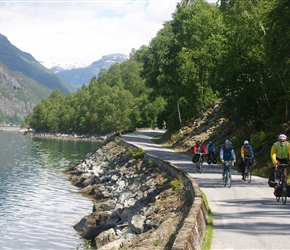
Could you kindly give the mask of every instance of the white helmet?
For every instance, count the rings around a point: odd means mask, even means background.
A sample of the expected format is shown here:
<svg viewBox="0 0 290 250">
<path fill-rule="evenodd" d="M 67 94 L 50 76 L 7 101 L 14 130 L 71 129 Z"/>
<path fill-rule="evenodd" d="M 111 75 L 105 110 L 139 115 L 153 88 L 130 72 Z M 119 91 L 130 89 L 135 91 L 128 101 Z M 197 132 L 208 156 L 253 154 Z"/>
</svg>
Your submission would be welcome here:
<svg viewBox="0 0 290 250">
<path fill-rule="evenodd" d="M 278 137 L 279 140 L 286 140 L 287 138 L 288 137 L 284 134 L 280 134 Z"/>
<path fill-rule="evenodd" d="M 244 142 L 244 145 L 249 144 L 249 143 L 246 139 Z"/>
</svg>

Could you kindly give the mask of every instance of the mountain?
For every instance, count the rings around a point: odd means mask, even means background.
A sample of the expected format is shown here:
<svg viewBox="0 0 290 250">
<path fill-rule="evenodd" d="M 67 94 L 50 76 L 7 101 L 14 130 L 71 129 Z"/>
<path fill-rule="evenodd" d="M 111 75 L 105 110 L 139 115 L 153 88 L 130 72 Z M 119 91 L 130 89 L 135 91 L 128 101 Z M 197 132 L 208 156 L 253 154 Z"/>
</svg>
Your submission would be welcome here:
<svg viewBox="0 0 290 250">
<path fill-rule="evenodd" d="M 108 70 L 112 64 L 125 62 L 124 61 L 129 57 L 123 54 L 118 53 L 114 54 L 111 54 L 103 56 L 100 60 L 94 62 L 90 65 L 86 67 L 82 66 L 78 67 L 76 67 L 72 65 L 57 65 L 52 67 L 51 70 L 56 74 L 62 79 L 67 82 L 76 89 L 80 88 L 83 84 L 88 84 L 94 76 L 95 77 L 97 78 L 99 73 L 101 69 L 105 69 Z"/>
<path fill-rule="evenodd" d="M 65 96 L 69 92 L 73 91 L 72 87 L 63 80 L 61 79 L 55 74 L 50 70 L 41 65 L 38 61 L 33 58 L 33 56 L 28 53 L 22 51 L 10 43 L 6 37 L 0 34 L 0 60 L 7 68 L 13 72 L 20 72 L 47 88 L 52 90 L 59 89 Z"/>
<path fill-rule="evenodd" d="M 54 89 L 58 89 L 65 95 L 75 90 L 70 85 L 60 78 L 50 70 L 41 65 L 38 61 L 35 60 L 31 54 L 22 51 L 10 43 L 6 37 L 0 34 L 0 124 L 9 123 L 20 124 L 24 117 L 33 110 L 33 107 L 43 99 L 48 97 Z"/>
</svg>

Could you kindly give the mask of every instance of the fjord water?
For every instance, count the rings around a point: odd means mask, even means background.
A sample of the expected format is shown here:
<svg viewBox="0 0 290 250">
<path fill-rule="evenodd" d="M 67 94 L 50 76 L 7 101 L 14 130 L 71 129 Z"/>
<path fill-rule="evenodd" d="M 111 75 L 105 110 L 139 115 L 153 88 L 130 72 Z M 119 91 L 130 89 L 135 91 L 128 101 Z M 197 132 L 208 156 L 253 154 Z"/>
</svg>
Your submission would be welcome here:
<svg viewBox="0 0 290 250">
<path fill-rule="evenodd" d="M 90 141 L 58 140 L 34 138 L 21 135 L 16 132 L 6 132 L 0 131 L 0 249 L 7 249 L 38 250 L 47 249 L 55 250 L 64 249 L 76 249 L 78 245 L 82 243 L 81 239 L 76 233 L 73 227 L 82 217 L 92 212 L 92 201 L 84 197 L 79 193 L 79 189 L 71 184 L 67 175 L 62 172 L 80 162 L 87 154 L 93 152 L 101 143 Z"/>
</svg>

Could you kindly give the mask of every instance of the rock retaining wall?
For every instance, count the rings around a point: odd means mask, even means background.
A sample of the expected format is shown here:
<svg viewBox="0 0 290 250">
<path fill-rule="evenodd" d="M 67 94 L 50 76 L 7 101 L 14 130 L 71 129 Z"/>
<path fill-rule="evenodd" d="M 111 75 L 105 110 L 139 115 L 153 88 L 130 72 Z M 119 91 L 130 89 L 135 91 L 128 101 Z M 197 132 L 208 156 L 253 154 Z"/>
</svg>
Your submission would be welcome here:
<svg viewBox="0 0 290 250">
<path fill-rule="evenodd" d="M 193 202 L 188 215 L 185 219 L 183 225 L 178 234 L 173 245 L 172 250 L 195 250 L 201 249 L 202 243 L 205 237 L 206 233 L 206 225 L 208 221 L 208 212 L 205 205 L 204 201 L 202 197 L 201 190 L 196 182 L 188 173 L 169 162 L 152 155 L 144 153 L 144 160 L 154 163 L 162 168 L 167 172 L 169 172 L 172 176 L 176 177 L 181 175 L 184 182 L 186 186 L 190 188 L 191 198 Z M 127 145 L 131 147 L 136 147 L 131 144 L 124 141 Z"/>
</svg>

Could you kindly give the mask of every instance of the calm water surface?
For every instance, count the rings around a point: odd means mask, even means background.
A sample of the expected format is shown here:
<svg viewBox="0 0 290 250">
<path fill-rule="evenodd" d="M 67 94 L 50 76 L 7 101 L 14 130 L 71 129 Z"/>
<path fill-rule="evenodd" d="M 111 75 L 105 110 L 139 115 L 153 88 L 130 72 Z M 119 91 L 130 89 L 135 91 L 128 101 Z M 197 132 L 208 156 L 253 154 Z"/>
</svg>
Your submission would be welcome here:
<svg viewBox="0 0 290 250">
<path fill-rule="evenodd" d="M 54 250 L 71 249 L 75 249 L 82 241 L 73 228 L 74 225 L 85 215 L 91 213 L 93 205 L 91 201 L 78 193 L 79 189 L 73 186 L 68 179 L 68 176 L 62 173 L 62 171 L 68 169 L 81 161 L 88 153 L 92 152 L 99 146 L 99 142 L 43 139 L 26 137 L 15 132 L 1 132 L 0 133 L 0 249 L 27 249 L 31 250 L 36 249 L 50 249 Z"/>
</svg>

